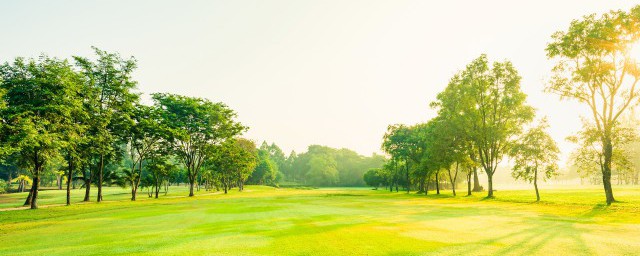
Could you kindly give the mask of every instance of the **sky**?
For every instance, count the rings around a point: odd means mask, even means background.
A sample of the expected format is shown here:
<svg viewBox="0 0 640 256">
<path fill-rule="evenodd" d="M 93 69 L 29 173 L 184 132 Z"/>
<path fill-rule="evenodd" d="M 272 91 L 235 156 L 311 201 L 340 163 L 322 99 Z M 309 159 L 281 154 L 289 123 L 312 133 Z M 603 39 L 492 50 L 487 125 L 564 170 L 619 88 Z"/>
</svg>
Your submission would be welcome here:
<svg viewBox="0 0 640 256">
<path fill-rule="evenodd" d="M 547 116 L 552 137 L 557 141 L 565 159 L 574 146 L 564 139 L 581 128 L 579 116 L 585 113 L 585 107 L 542 91 L 550 76 L 552 61 L 548 60 L 544 50 L 553 32 L 567 29 L 571 21 L 584 15 L 618 9 L 627 10 L 640 2 L 628 1 L 399 1 L 338 1 L 272 0 L 244 1 L 22 1 L 2 0 L 0 4 L 0 62 L 9 61 L 18 56 L 35 57 L 42 53 L 66 59 L 74 55 L 91 56 L 91 46 L 136 57 L 139 67 L 134 75 L 147 102 L 152 92 L 169 92 L 224 102 L 239 113 L 238 120 L 251 128 L 244 136 L 257 142 L 274 142 L 285 151 L 303 152 L 310 143 L 352 149 L 363 155 L 379 153 L 382 137 L 388 125 L 397 123 L 412 124 L 428 121 L 436 112 L 428 106 L 446 86 L 450 78 L 483 52 L 493 61 L 511 60 L 522 76 L 521 89 L 529 95 L 527 102 L 538 110 L 538 116 Z"/>
</svg>

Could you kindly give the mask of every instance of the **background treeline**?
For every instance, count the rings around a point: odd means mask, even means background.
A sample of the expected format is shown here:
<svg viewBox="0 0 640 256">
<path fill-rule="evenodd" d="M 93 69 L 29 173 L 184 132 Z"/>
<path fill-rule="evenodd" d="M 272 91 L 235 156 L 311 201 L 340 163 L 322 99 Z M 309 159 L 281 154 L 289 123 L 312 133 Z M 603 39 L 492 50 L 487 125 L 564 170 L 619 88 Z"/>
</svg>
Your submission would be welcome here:
<svg viewBox="0 0 640 256">
<path fill-rule="evenodd" d="M 307 151 L 299 154 L 292 151 L 287 157 L 278 146 L 273 143 L 270 145 L 264 142 L 260 147 L 260 162 L 253 175 L 249 178 L 249 182 L 257 184 L 268 184 L 276 182 L 286 186 L 365 186 L 363 176 L 366 171 L 372 168 L 378 168 L 382 166 L 386 160 L 384 156 L 374 154 L 369 157 L 362 156 L 352 150 L 346 149 L 338 149 L 317 145 L 313 145 L 309 146 Z"/>
<path fill-rule="evenodd" d="M 38 192 L 43 185 L 60 189 L 66 184 L 68 205 L 71 191 L 76 188 L 84 190 L 84 201 L 91 201 L 91 189 L 97 189 L 96 201 L 103 201 L 102 186 L 119 186 L 131 189 L 131 200 L 136 200 L 140 189 L 146 189 L 148 196 L 158 198 L 161 191 L 167 193 L 171 185 L 188 185 L 190 197 L 199 189 L 225 191 L 234 188 L 243 189 L 245 183 L 277 186 L 281 182 L 300 185 L 323 186 L 363 186 L 362 174 L 370 168 L 381 166 L 385 160 L 382 156 L 363 157 L 352 151 L 311 145 L 308 151 L 298 155 L 292 152 L 287 158 L 277 145 L 264 143 L 257 149 L 255 142 L 239 137 L 248 128 L 236 121 L 236 113 L 223 103 L 200 98 L 164 93 L 151 93 L 152 105 L 143 104 L 136 89 L 137 83 L 131 75 L 136 68 L 136 60 L 94 48 L 95 55 L 91 58 L 75 56 L 70 60 L 54 58 L 43 55 L 36 59 L 17 58 L 0 66 L 0 129 L 1 155 L 0 176 L 0 191 L 29 192 L 24 204 L 37 209 Z"/>
</svg>

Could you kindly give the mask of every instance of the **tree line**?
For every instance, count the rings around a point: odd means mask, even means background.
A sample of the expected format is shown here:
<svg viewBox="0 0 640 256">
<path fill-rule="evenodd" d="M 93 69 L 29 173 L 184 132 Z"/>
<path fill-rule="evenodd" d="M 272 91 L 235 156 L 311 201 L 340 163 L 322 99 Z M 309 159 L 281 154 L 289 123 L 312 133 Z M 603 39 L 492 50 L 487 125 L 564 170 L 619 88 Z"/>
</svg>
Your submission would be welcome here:
<svg viewBox="0 0 640 256">
<path fill-rule="evenodd" d="M 94 183 L 97 188 L 96 202 L 103 201 L 103 186 L 117 184 L 131 187 L 131 200 L 136 200 L 137 191 L 144 180 L 156 188 L 156 197 L 161 184 L 178 165 L 184 170 L 184 178 L 190 186 L 189 196 L 194 196 L 193 191 L 202 170 L 206 168 L 218 170 L 214 180 L 226 188 L 244 182 L 251 167 L 253 144 L 239 137 L 247 128 L 235 120 L 237 114 L 226 105 L 200 98 L 164 93 L 152 93 L 153 105 L 145 105 L 140 102 L 140 94 L 134 91 L 137 84 L 130 75 L 136 68 L 136 60 L 94 48 L 95 58 L 74 56 L 72 60 L 55 58 L 43 55 L 36 59 L 17 58 L 0 66 L 0 87 L 2 95 L 1 118 L 2 158 L 7 169 L 29 170 L 27 175 L 20 176 L 20 189 L 24 189 L 25 181 L 32 184 L 24 204 L 37 209 L 39 186 L 46 170 L 56 173 L 57 183 L 61 188 L 63 177 L 67 182 L 67 204 L 71 204 L 70 195 L 74 181 L 80 182 L 85 189 L 85 201 L 89 201 L 90 191 Z"/>
<path fill-rule="evenodd" d="M 481 190 L 477 177 L 479 171 L 486 175 L 488 180 L 487 197 L 494 196 L 493 177 L 499 163 L 508 158 L 513 161 L 512 177 L 532 182 L 539 200 L 537 180 L 557 175 L 558 147 L 546 131 L 547 125 L 546 118 L 535 118 L 535 109 L 527 104 L 525 95 L 520 88 L 521 78 L 512 63 L 508 61 L 490 63 L 486 55 L 482 55 L 452 77 L 444 91 L 440 92 L 431 106 L 438 111 L 438 116 L 425 123 L 409 126 L 400 124 L 389 126 L 383 138 L 382 149 L 392 157 L 383 169 L 370 170 L 365 177 L 369 184 L 387 187 L 398 192 L 398 185 L 403 186 L 408 192 L 413 188 L 425 193 L 434 185 L 438 194 L 443 180 L 447 178 L 454 195 L 459 176 L 466 178 L 467 194 Z M 633 158 L 629 148 L 637 139 L 637 126 L 622 121 L 625 114 L 639 104 L 640 56 L 640 5 L 628 11 L 611 11 L 599 16 L 592 14 L 571 22 L 567 30 L 554 33 L 546 48 L 547 57 L 555 64 L 551 72 L 551 77 L 544 87 L 545 92 L 559 95 L 561 99 L 575 100 L 588 108 L 590 114 L 583 118 L 583 129 L 567 139 L 580 146 L 571 156 L 574 165 L 591 173 L 598 172 L 605 192 L 607 205 L 614 202 L 611 176 L 614 169 L 621 173 L 628 169 Z"/>
<path fill-rule="evenodd" d="M 194 190 L 222 190 L 226 193 L 233 187 L 243 191 L 245 183 L 276 186 L 281 182 L 317 186 L 363 186 L 362 175 L 369 168 L 381 166 L 384 161 L 382 156 L 363 157 L 348 149 L 339 150 L 316 145 L 310 146 L 308 152 L 297 154 L 293 152 L 286 158 L 277 145 L 264 143 L 258 148 L 253 141 L 240 137 L 247 128 L 237 121 L 235 112 L 223 103 L 200 98 L 166 93 L 151 93 L 152 104 L 146 105 L 141 102 L 132 74 L 138 66 L 135 59 L 93 48 L 95 55 L 90 58 L 75 55 L 71 60 L 44 56 L 29 59 L 20 57 L 0 65 L 0 140 L 1 172 L 8 176 L 8 184 L 2 180 L 1 193 L 13 183 L 17 183 L 17 192 L 29 191 L 25 204 L 36 210 L 41 184 L 56 185 L 60 190 L 66 182 L 66 204 L 71 204 L 71 191 L 76 188 L 84 189 L 84 201 L 91 201 L 91 188 L 97 189 L 96 202 L 103 201 L 103 186 L 117 186 L 131 188 L 131 201 L 136 200 L 140 188 L 146 188 L 149 196 L 157 198 L 161 190 L 167 193 L 170 184 L 186 183 L 189 187 L 189 196 L 194 196 Z"/>
</svg>

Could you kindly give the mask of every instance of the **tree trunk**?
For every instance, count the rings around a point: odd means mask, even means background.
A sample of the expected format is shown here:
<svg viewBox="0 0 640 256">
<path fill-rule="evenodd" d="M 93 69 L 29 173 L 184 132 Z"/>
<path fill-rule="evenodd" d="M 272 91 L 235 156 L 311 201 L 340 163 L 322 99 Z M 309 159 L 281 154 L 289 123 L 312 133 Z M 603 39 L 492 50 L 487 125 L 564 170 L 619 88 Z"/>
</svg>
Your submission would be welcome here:
<svg viewBox="0 0 640 256">
<path fill-rule="evenodd" d="M 98 187 L 97 202 L 101 202 L 102 200 L 102 191 L 103 177 L 104 161 L 104 157 L 101 153 L 100 157 L 100 161 L 98 179 Z"/>
<path fill-rule="evenodd" d="M 32 182 L 32 187 L 30 188 L 29 193 L 25 201 L 24 206 L 32 205 L 31 204 L 33 194 L 33 190 L 35 186 Z"/>
<path fill-rule="evenodd" d="M 467 174 L 468 192 L 467 196 L 471 196 L 472 194 L 471 179 L 472 173 L 469 169 L 469 172 Z"/>
<path fill-rule="evenodd" d="M 451 175 L 450 167 L 448 170 L 449 175 L 449 179 L 451 183 L 453 196 L 456 196 L 456 190 L 455 192 L 457 176 L 459 169 L 459 165 L 456 161 L 456 164 L 455 175 Z"/>
<path fill-rule="evenodd" d="M 487 172 L 488 182 L 488 193 L 487 197 L 490 198 L 494 197 L 493 196 L 493 189 L 492 178 L 492 174 L 489 173 L 491 172 Z"/>
<path fill-rule="evenodd" d="M 439 183 L 439 171 L 435 173 L 435 178 L 436 192 L 438 196 L 440 194 Z"/>
<path fill-rule="evenodd" d="M 83 201 L 88 202 L 90 201 L 90 191 L 92 180 L 91 170 L 91 166 L 89 163 L 89 169 L 87 174 L 87 172 L 86 168 L 84 172 L 85 190 L 85 196 L 83 200 Z"/>
<path fill-rule="evenodd" d="M 68 165 L 67 181 L 66 196 L 66 205 L 70 205 L 71 204 L 70 197 L 71 192 L 71 188 L 73 173 L 73 160 L 71 156 L 69 156 Z"/>
<path fill-rule="evenodd" d="M 131 188 L 131 201 L 135 201 L 136 199 L 136 194 L 138 194 L 138 189 L 136 188 Z"/>
<path fill-rule="evenodd" d="M 31 197 L 30 208 L 32 209 L 36 209 L 38 208 L 37 201 L 38 192 L 40 179 L 39 178 L 39 171 L 40 167 L 38 167 L 35 175 L 33 181 L 33 185 L 32 192 L 33 192 Z"/>
<path fill-rule="evenodd" d="M 604 144 L 604 165 L 602 170 L 603 178 L 603 184 L 606 196 L 606 202 L 608 206 L 615 201 L 613 194 L 611 183 L 611 171 L 612 149 L 613 149 L 611 139 L 607 137 L 604 141 L 603 146 Z"/>
<path fill-rule="evenodd" d="M 156 200 L 158 198 L 159 190 L 159 186 L 160 186 L 158 177 L 156 177 L 155 196 Z"/>
<path fill-rule="evenodd" d="M 409 177 L 409 161 L 407 160 L 405 160 L 406 177 L 407 194 L 408 193 L 410 192 L 410 187 L 411 185 Z"/>
<path fill-rule="evenodd" d="M 477 192 L 482 191 L 482 190 L 479 183 L 479 178 L 477 172 L 477 168 L 474 168 L 473 172 L 474 180 L 473 190 L 471 191 Z"/>
<path fill-rule="evenodd" d="M 191 178 L 190 180 L 190 184 L 189 197 L 193 197 L 194 195 L 194 182 Z"/>
<path fill-rule="evenodd" d="M 540 197 L 538 188 L 537 183 L 538 172 L 537 167 L 536 167 L 534 171 L 534 186 L 536 194 L 536 196 L 537 200 L 535 201 L 539 202 L 540 201 Z"/>
</svg>

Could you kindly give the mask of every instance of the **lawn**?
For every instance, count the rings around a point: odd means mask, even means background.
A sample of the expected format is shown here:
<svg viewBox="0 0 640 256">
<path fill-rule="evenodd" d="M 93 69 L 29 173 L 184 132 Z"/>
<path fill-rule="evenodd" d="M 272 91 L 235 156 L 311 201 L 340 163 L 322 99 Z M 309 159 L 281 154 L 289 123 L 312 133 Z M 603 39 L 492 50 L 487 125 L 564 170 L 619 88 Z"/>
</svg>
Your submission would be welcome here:
<svg viewBox="0 0 640 256">
<path fill-rule="evenodd" d="M 7 210 L 21 205 L 25 194 L 0 195 L 0 233 L 0 255 L 105 255 L 110 254 L 137 255 L 583 255 L 588 254 L 611 255 L 632 255 L 640 253 L 640 188 L 615 188 L 617 199 L 623 201 L 607 207 L 602 204 L 604 196 L 600 188 L 543 190 L 541 203 L 533 203 L 534 196 L 530 190 L 497 191 L 497 199 L 483 199 L 481 195 L 451 197 L 449 190 L 442 195 L 420 195 L 365 189 L 333 188 L 306 190 L 248 186 L 244 192 L 233 191 L 226 195 L 201 190 L 195 198 L 186 198 L 186 187 L 172 187 L 169 194 L 159 199 L 151 199 L 142 193 L 136 203 L 128 201 L 129 191 L 118 188 L 106 188 L 105 202 L 76 204 L 69 207 L 57 205 L 64 202 L 64 191 L 42 191 L 41 206 L 52 205 L 38 210 Z M 74 190 L 74 201 L 81 200 L 83 192 Z"/>
</svg>

